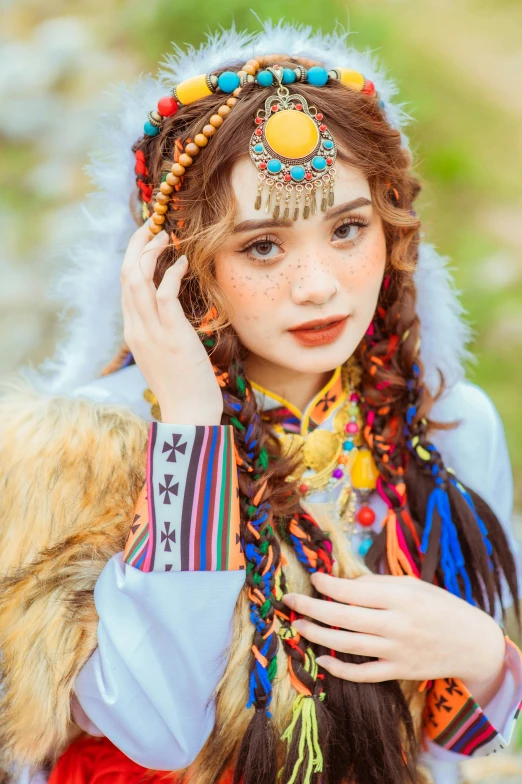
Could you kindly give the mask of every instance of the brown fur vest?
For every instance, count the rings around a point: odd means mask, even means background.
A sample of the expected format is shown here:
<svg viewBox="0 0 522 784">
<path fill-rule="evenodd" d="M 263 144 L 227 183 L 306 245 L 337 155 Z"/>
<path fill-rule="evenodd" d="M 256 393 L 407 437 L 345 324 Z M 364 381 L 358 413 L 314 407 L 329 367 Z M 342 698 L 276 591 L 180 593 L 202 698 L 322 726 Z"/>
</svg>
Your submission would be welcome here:
<svg viewBox="0 0 522 784">
<path fill-rule="evenodd" d="M 2 688 L 0 703 L 0 759 L 3 766 L 26 764 L 37 766 L 58 756 L 77 733 L 69 712 L 76 675 L 95 648 L 97 620 L 93 597 L 95 582 L 109 558 L 123 549 L 135 503 L 144 483 L 148 425 L 125 408 L 69 398 L 43 396 L 22 384 L 5 391 L 0 401 L 0 567 L 2 578 L 0 589 L 0 641 Z M 242 591 L 237 604 L 229 662 L 216 694 L 217 715 L 214 730 L 190 771 L 190 780 L 199 784 L 212 784 L 221 768 L 233 757 L 237 740 L 242 737 L 250 717 L 245 709 L 251 640 L 247 595 Z M 287 659 L 281 651 L 274 689 L 274 719 L 280 733 L 287 725 L 295 695 L 287 675 Z M 357 576 L 362 570 L 329 522 L 325 508 L 310 508 L 324 528 L 331 531 L 339 576 Z M 292 591 L 310 592 L 310 583 L 291 550 L 283 548 L 288 561 L 286 573 Z M 414 714 L 419 722 L 423 699 L 413 684 L 408 684 Z"/>
</svg>

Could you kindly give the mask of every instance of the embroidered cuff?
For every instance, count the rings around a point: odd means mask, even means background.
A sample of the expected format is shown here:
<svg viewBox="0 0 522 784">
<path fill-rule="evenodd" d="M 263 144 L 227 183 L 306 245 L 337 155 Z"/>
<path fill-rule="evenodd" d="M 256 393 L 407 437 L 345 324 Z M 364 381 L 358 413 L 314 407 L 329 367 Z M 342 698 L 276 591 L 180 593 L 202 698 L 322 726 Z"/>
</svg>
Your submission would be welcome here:
<svg viewBox="0 0 522 784">
<path fill-rule="evenodd" d="M 232 426 L 179 426 L 154 422 L 150 429 L 147 465 L 147 482 L 138 501 L 123 558 L 125 562 L 143 571 L 171 571 L 236 570 L 245 568 L 244 559 L 240 546 L 238 488 Z"/>
<path fill-rule="evenodd" d="M 513 703 L 509 706 L 503 728 L 497 728 L 491 723 L 486 714 L 473 698 L 469 691 L 459 679 L 439 679 L 434 681 L 426 700 L 423 725 L 428 738 L 434 743 L 448 751 L 467 756 L 485 756 L 497 752 L 509 744 L 522 704 L 520 700 L 520 676 L 522 665 L 522 654 L 515 644 L 506 636 L 506 664 L 518 687 L 514 690 Z"/>
</svg>

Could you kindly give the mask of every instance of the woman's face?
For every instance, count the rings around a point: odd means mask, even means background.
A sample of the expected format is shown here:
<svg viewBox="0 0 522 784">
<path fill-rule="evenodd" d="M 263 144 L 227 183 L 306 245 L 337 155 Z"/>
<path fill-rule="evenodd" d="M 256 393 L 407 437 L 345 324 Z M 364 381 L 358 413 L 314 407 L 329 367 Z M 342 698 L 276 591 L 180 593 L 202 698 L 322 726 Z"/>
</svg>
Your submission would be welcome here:
<svg viewBox="0 0 522 784">
<path fill-rule="evenodd" d="M 336 162 L 335 204 L 324 213 L 319 210 L 305 220 L 302 216 L 295 222 L 276 219 L 264 212 L 265 191 L 261 210 L 254 210 L 258 182 L 257 171 L 247 157 L 237 162 L 232 172 L 232 183 L 237 206 L 234 229 L 216 257 L 216 278 L 231 307 L 231 322 L 241 341 L 250 353 L 264 362 L 300 373 L 326 373 L 347 360 L 360 342 L 373 317 L 384 272 L 386 257 L 385 239 L 381 220 L 372 206 L 369 184 L 359 169 Z"/>
</svg>

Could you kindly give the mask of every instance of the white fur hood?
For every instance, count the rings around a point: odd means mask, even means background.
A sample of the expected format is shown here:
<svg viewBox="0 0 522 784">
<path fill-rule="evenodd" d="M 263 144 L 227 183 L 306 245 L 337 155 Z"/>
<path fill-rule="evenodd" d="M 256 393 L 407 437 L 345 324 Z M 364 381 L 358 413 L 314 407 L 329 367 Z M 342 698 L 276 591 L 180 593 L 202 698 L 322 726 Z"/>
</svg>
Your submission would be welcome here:
<svg viewBox="0 0 522 784">
<path fill-rule="evenodd" d="M 99 133 L 88 170 L 96 190 L 88 196 L 83 207 L 84 227 L 58 280 L 58 295 L 65 302 L 67 333 L 53 358 L 43 364 L 37 381 L 49 391 L 65 393 L 95 378 L 120 348 L 122 341 L 119 274 L 127 244 L 136 227 L 129 210 L 129 197 L 135 186 L 133 144 L 142 134 L 147 114 L 161 97 L 181 81 L 191 76 L 212 71 L 235 59 L 246 60 L 258 53 L 287 52 L 320 60 L 329 68 L 340 66 L 355 68 L 373 81 L 383 102 L 389 123 L 401 131 L 404 147 L 409 145 L 404 130 L 409 118 L 401 104 L 393 101 L 398 89 L 367 51 L 359 52 L 351 45 L 351 34 L 338 32 L 327 35 L 313 32 L 309 27 L 267 22 L 257 34 L 237 31 L 234 27 L 209 36 L 203 46 L 182 51 L 177 45 L 163 60 L 157 77 L 142 75 L 131 85 L 121 85 L 114 90 L 114 111 L 100 118 Z M 445 259 L 439 256 L 433 246 L 422 243 L 416 280 L 421 331 L 421 353 L 429 386 L 438 387 L 438 371 L 443 372 L 449 387 L 464 376 L 463 363 L 468 356 L 466 348 L 469 334 Z"/>
</svg>

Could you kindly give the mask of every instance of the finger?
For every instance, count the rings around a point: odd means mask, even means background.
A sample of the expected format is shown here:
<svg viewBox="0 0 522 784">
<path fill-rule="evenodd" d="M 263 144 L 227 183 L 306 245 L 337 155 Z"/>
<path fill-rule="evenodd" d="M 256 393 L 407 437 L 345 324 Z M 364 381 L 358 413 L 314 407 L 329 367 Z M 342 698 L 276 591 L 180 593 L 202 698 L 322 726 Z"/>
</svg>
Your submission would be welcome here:
<svg viewBox="0 0 522 784">
<path fill-rule="evenodd" d="M 393 664 L 385 660 L 373 661 L 359 664 L 344 662 L 330 656 L 325 655 L 317 658 L 317 662 L 321 667 L 329 672 L 334 676 L 349 681 L 363 683 L 376 683 L 396 679 L 396 676 Z"/>
<path fill-rule="evenodd" d="M 140 256 L 142 251 L 151 240 L 149 229 L 150 220 L 145 222 L 142 226 L 135 231 L 129 240 L 122 266 L 122 274 L 125 274 L 129 269 L 134 267 L 136 259 Z M 154 239 L 160 235 L 158 234 Z"/>
<path fill-rule="evenodd" d="M 182 279 L 188 270 L 188 262 L 187 257 L 183 255 L 166 271 L 161 283 L 157 290 L 156 294 L 158 313 L 161 324 L 167 329 L 185 328 L 188 323 L 178 298 Z"/>
<path fill-rule="evenodd" d="M 122 288 L 126 290 L 128 296 L 129 308 L 133 305 L 139 313 L 143 323 L 151 329 L 157 329 L 158 315 L 156 289 L 153 280 L 158 258 L 163 251 L 168 245 L 169 240 L 166 232 L 162 231 L 151 240 L 143 249 L 140 255 L 136 257 L 134 265 L 128 268 Z"/>
<path fill-rule="evenodd" d="M 296 594 L 286 594 L 283 598 L 283 602 L 300 614 L 310 617 L 332 626 L 359 632 L 382 635 L 386 634 L 388 623 L 388 615 L 386 611 L 363 607 L 349 605 L 342 603 L 326 601 L 295 593 Z"/>
<path fill-rule="evenodd" d="M 384 638 L 372 635 L 343 631 L 323 627 L 303 619 L 299 619 L 291 625 L 304 637 L 311 642 L 319 644 L 336 651 L 371 657 L 380 658 L 386 655 L 389 649 Z"/>
<path fill-rule="evenodd" d="M 394 605 L 394 597 L 387 580 L 379 581 L 380 575 L 365 575 L 354 579 L 340 578 L 316 572 L 312 577 L 313 585 L 319 593 L 329 596 L 337 601 L 362 607 L 377 609 L 391 609 Z M 401 578 L 392 577 L 393 581 Z"/>
</svg>

